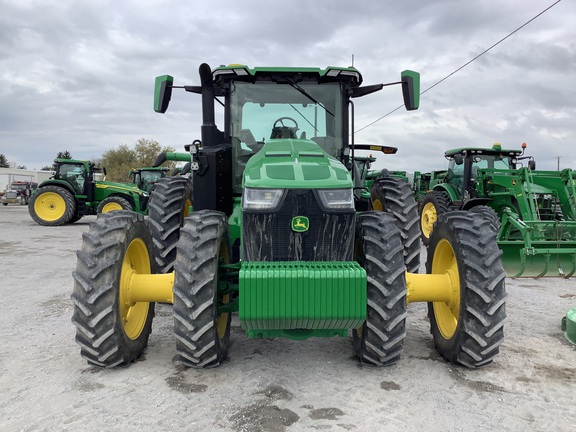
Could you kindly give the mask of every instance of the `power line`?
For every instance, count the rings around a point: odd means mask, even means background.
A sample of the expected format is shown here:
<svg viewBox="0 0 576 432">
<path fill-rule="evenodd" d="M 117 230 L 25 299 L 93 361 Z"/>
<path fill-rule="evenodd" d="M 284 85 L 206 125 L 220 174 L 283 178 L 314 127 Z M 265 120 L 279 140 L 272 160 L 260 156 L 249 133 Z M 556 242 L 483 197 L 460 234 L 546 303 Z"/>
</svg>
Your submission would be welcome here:
<svg viewBox="0 0 576 432">
<path fill-rule="evenodd" d="M 508 38 L 520 30 L 545 13 L 550 9 L 560 2 L 562 0 L 558 0 L 549 6 L 529 20 L 513 31 L 476 56 L 449 74 L 443 78 L 420 93 L 420 95 L 424 94 L 461 70 L 473 62 Z M 400 109 L 404 106 L 401 105 L 370 123 L 354 132 L 356 133 L 361 131 L 376 123 Z"/>
</svg>

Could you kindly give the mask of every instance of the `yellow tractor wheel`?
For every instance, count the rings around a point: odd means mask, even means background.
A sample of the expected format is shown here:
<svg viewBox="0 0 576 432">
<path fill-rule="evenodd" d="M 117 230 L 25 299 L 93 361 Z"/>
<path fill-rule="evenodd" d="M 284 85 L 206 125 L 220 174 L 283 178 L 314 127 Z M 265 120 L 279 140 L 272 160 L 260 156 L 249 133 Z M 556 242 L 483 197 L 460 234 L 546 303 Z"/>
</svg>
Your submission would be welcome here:
<svg viewBox="0 0 576 432">
<path fill-rule="evenodd" d="M 490 363 L 497 354 L 504 337 L 503 328 L 506 316 L 505 307 L 506 298 L 505 281 L 506 274 L 501 263 L 501 253 L 496 242 L 496 234 L 489 220 L 479 213 L 463 211 L 453 211 L 439 216 L 430 240 L 427 263 L 427 273 L 434 275 L 441 274 L 449 285 L 450 294 L 445 301 L 436 301 L 428 303 L 428 313 L 435 345 L 439 353 L 448 361 L 473 368 Z"/>
<path fill-rule="evenodd" d="M 59 186 L 49 185 L 41 188 L 38 192 L 33 195 L 28 204 L 29 212 L 31 216 L 38 224 L 46 226 L 58 226 L 63 225 L 72 221 L 76 214 L 77 208 L 74 196 L 66 189 Z"/>
<path fill-rule="evenodd" d="M 449 210 L 450 203 L 450 199 L 447 193 L 439 191 L 433 191 L 425 195 L 420 204 L 420 227 L 422 235 L 422 241 L 425 246 L 428 246 L 430 242 L 430 238 L 434 229 L 434 226 L 439 216 Z"/>
<path fill-rule="evenodd" d="M 90 225 L 89 233 L 84 234 L 81 250 L 77 252 L 78 259 L 76 269 L 73 274 L 75 280 L 72 298 L 74 309 L 72 321 L 76 327 L 76 340 L 81 349 L 81 355 L 94 365 L 109 367 L 131 363 L 141 355 L 146 347 L 151 329 L 154 312 L 153 294 L 157 297 L 159 292 L 171 291 L 171 281 L 167 281 L 168 290 L 152 286 L 147 279 L 151 276 L 152 262 L 152 240 L 145 222 L 143 215 L 132 212 L 112 212 L 98 215 L 96 221 Z"/>
</svg>

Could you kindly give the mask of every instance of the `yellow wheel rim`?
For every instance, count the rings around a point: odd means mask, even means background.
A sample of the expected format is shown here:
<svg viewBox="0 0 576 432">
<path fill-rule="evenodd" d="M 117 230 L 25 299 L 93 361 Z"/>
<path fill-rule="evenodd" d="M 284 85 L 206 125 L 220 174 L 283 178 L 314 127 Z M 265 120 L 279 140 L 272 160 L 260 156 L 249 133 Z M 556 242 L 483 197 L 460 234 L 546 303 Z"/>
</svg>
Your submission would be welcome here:
<svg viewBox="0 0 576 432">
<path fill-rule="evenodd" d="M 59 194 L 52 192 L 44 192 L 36 200 L 34 204 L 34 211 L 39 218 L 45 221 L 56 221 L 63 217 L 66 211 L 66 202 Z"/>
<path fill-rule="evenodd" d="M 421 217 L 421 230 L 423 234 L 426 238 L 430 238 L 431 234 L 433 230 L 434 224 L 437 220 L 437 212 L 435 207 L 433 203 L 429 202 L 424 205 L 422 210 Z"/>
<path fill-rule="evenodd" d="M 451 300 L 448 302 L 433 302 L 434 316 L 440 332 L 445 339 L 450 339 L 454 334 L 457 328 L 460 310 L 460 301 L 461 291 L 458 267 L 454 251 L 449 241 L 441 238 L 435 250 L 432 263 L 432 274 L 448 274 L 451 287 Z"/>
<path fill-rule="evenodd" d="M 382 203 L 379 199 L 375 199 L 374 201 L 373 199 L 373 204 L 374 210 L 383 211 L 383 207 Z"/>
<path fill-rule="evenodd" d="M 115 202 L 111 202 L 106 204 L 105 204 L 102 209 L 102 213 L 107 213 L 113 211 L 118 211 L 123 210 L 123 207 L 119 204 Z"/>
<path fill-rule="evenodd" d="M 134 340 L 139 337 L 145 325 L 147 319 L 150 303 L 146 302 L 138 302 L 134 303 L 129 301 L 129 293 L 131 278 L 137 274 L 151 274 L 149 255 L 145 244 L 141 239 L 137 238 L 131 242 L 126 251 L 122 265 L 119 293 L 120 311 L 124 331 L 127 337 Z"/>
</svg>

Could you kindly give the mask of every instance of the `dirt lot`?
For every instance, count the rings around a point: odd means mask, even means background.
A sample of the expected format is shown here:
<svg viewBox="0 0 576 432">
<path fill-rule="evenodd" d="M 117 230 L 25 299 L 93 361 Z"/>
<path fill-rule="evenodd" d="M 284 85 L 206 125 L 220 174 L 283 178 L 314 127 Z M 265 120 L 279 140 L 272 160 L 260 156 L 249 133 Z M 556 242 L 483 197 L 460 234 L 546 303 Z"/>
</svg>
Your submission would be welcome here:
<svg viewBox="0 0 576 432">
<path fill-rule="evenodd" d="M 248 339 L 235 323 L 228 361 L 220 368 L 202 371 L 188 370 L 177 364 L 170 306 L 159 305 L 145 358 L 127 368 L 108 370 L 91 367 L 81 358 L 74 338 L 75 330 L 70 320 L 73 311 L 70 298 L 73 282 L 71 274 L 76 264 L 75 252 L 81 245 L 81 234 L 95 217 L 87 217 L 73 225 L 55 228 L 40 226 L 33 222 L 24 206 L 0 207 L 0 287 L 3 297 L 0 316 L 0 431 L 162 431 L 166 430 L 213 431 L 302 431 L 306 430 L 443 431 L 573 431 L 576 414 L 576 348 L 565 340 L 559 328 L 561 317 L 576 304 L 576 283 L 574 279 L 507 279 L 508 293 L 506 339 L 494 363 L 480 370 L 469 370 L 447 364 L 434 351 L 424 304 L 410 305 L 407 335 L 402 360 L 390 368 L 361 367 L 354 359 L 349 338 L 315 339 L 304 341 Z"/>
</svg>

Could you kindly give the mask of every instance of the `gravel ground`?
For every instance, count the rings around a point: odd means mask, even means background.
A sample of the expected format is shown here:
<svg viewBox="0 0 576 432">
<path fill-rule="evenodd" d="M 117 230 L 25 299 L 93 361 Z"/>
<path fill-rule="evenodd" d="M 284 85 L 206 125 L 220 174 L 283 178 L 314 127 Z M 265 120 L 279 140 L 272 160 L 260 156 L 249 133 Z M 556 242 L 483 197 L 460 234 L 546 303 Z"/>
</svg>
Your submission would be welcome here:
<svg viewBox="0 0 576 432">
<path fill-rule="evenodd" d="M 247 339 L 237 322 L 233 322 L 229 360 L 219 368 L 201 371 L 185 369 L 177 363 L 170 306 L 159 305 L 145 357 L 128 367 L 109 370 L 91 367 L 81 358 L 74 337 L 70 296 L 73 285 L 72 274 L 82 235 L 95 217 L 86 217 L 73 225 L 51 228 L 34 224 L 25 206 L 0 206 L 0 287 L 3 297 L 0 316 L 0 431 L 162 431 L 179 429 L 193 431 L 305 431 L 309 430 L 440 431 L 574 431 L 576 412 L 576 348 L 565 340 L 559 326 L 561 318 L 576 305 L 576 282 L 557 278 L 506 280 L 508 293 L 506 335 L 500 354 L 491 365 L 475 371 L 445 363 L 434 351 L 424 304 L 410 305 L 404 353 L 398 365 L 386 368 L 362 367 L 354 360 L 350 338 L 333 338 L 302 341 Z"/>
</svg>

